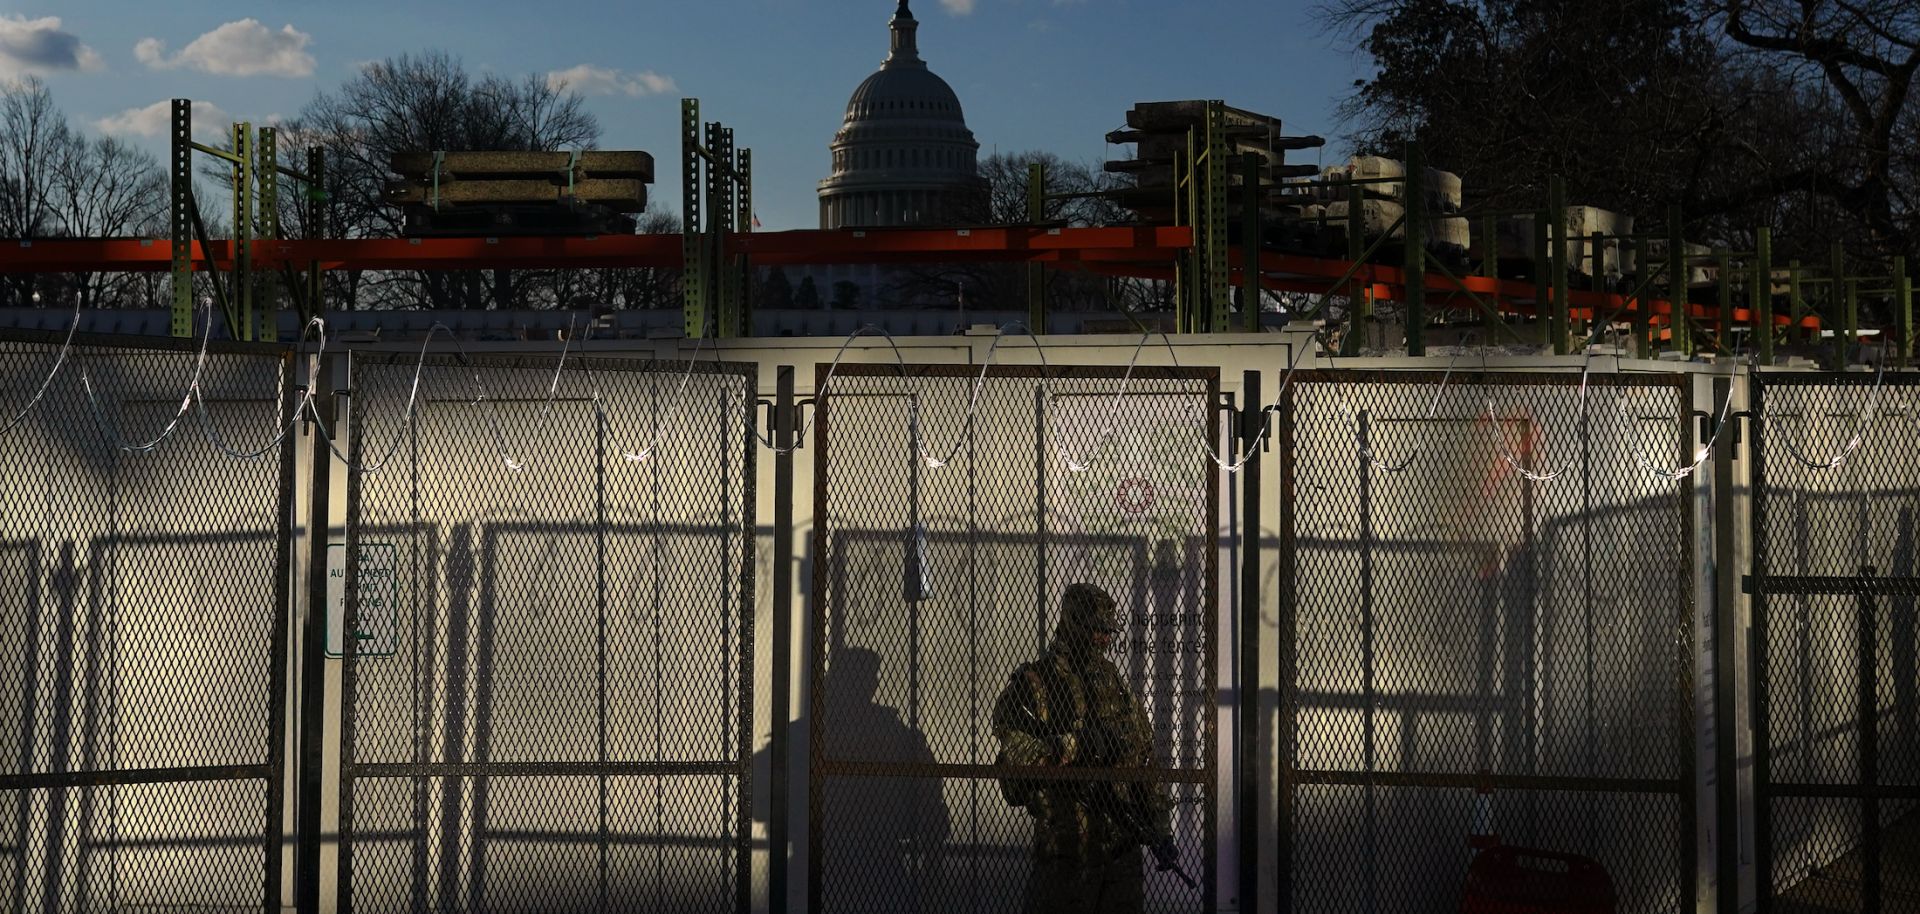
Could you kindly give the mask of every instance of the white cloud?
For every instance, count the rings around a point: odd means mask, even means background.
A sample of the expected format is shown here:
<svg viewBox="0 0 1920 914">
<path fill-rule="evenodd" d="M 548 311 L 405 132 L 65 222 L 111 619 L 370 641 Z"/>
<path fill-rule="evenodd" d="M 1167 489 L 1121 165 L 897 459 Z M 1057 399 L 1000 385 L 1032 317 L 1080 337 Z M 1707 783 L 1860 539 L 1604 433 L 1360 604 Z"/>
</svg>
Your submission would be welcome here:
<svg viewBox="0 0 1920 914">
<path fill-rule="evenodd" d="M 584 95 L 607 95 L 622 94 L 632 97 L 672 93 L 679 89 L 673 78 L 649 70 L 631 73 L 612 68 L 582 64 L 565 70 L 549 72 L 546 77 L 546 86 L 555 91 L 569 90 Z"/>
<path fill-rule="evenodd" d="M 286 77 L 306 77 L 314 73 L 315 59 L 305 50 L 312 37 L 288 24 L 276 31 L 251 18 L 226 23 L 198 37 L 170 57 L 162 40 L 150 37 L 141 39 L 133 48 L 136 58 L 151 68 L 166 69 L 185 67 L 216 75 L 233 76 L 268 75 Z"/>
<path fill-rule="evenodd" d="M 952 15 L 963 16 L 971 14 L 975 10 L 976 0 L 940 0 L 942 6 Z"/>
<path fill-rule="evenodd" d="M 46 17 L 30 20 L 20 15 L 0 15 L 0 76 L 9 76 L 21 73 L 63 70 L 95 70 L 103 68 L 102 60 L 95 51 L 80 41 L 77 36 L 60 28 L 62 21 L 59 17 Z"/>
<path fill-rule="evenodd" d="M 109 135 L 134 135 L 146 137 L 164 136 L 169 132 L 171 123 L 171 100 L 161 100 L 145 107 L 127 109 L 117 114 L 95 121 L 94 125 L 101 133 Z M 211 102 L 193 101 L 192 106 L 193 121 L 198 127 L 196 133 L 216 133 L 224 136 L 234 118 Z"/>
</svg>

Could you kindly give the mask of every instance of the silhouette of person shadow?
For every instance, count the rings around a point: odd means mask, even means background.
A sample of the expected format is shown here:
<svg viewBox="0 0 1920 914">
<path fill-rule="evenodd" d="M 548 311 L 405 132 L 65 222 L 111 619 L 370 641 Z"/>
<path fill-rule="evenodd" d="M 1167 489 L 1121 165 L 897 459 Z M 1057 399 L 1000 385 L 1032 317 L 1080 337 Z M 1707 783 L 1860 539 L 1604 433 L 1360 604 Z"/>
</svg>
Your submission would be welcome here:
<svg viewBox="0 0 1920 914">
<path fill-rule="evenodd" d="M 897 709 L 876 701 L 880 685 L 881 655 L 865 647 L 848 647 L 834 651 L 824 685 L 823 744 L 820 757 L 831 762 L 889 765 L 902 769 L 886 776 L 835 776 L 826 778 L 818 807 L 823 818 L 820 848 L 823 884 L 829 896 L 839 895 L 849 909 L 876 912 L 930 912 L 942 909 L 934 885 L 952 828 L 941 778 L 930 770 L 914 771 L 907 768 L 936 762 L 924 733 L 907 725 Z M 810 732 L 804 719 L 789 726 L 790 759 L 807 759 L 802 741 Z M 789 830 L 796 840 L 804 839 L 809 825 L 796 817 Z M 792 782 L 796 791 L 808 782 L 803 761 Z M 763 748 L 756 759 L 756 771 L 767 771 L 769 750 Z"/>
</svg>

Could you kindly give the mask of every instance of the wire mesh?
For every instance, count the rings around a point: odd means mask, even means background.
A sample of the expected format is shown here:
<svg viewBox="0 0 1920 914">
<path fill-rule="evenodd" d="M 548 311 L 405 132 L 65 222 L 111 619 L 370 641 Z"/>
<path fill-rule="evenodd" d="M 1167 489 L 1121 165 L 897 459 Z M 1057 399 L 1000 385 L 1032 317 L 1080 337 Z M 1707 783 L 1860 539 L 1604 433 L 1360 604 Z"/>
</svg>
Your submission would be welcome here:
<svg viewBox="0 0 1920 914">
<path fill-rule="evenodd" d="M 394 463 L 350 479 L 347 654 L 347 765 L 343 774 L 343 881 L 354 912 L 738 911 L 748 904 L 753 492 L 750 369 L 737 365 L 699 365 L 675 404 L 687 365 L 576 359 L 557 377 L 552 360 L 429 359 L 416 420 L 405 419 L 416 359 L 355 354 L 352 450 L 377 455 L 405 436 Z M 623 457 L 631 442 L 652 440 L 657 422 L 659 444 L 645 461 Z M 472 372 L 479 371 L 488 399 L 475 403 Z"/>
<path fill-rule="evenodd" d="M 1195 441 L 1214 439 L 1217 377 L 1211 370 L 1116 369 L 997 369 L 983 384 L 976 412 L 969 410 L 977 375 L 965 366 L 841 366 L 818 409 L 811 724 L 810 909 L 825 912 L 1112 910 L 1212 911 L 1217 761 L 1215 722 L 1217 473 Z M 954 458 L 936 469 L 920 457 L 923 443 L 962 440 Z M 1193 885 L 1160 864 L 1174 857 Z M 1063 452 L 1088 465 L 1074 473 Z"/>
<path fill-rule="evenodd" d="M 1920 639 L 1916 632 L 1916 514 L 1920 514 L 1920 467 L 1912 456 L 1920 378 L 1901 373 L 1877 377 L 1827 373 L 1760 373 L 1753 378 L 1756 427 L 1754 447 L 1757 839 L 1764 904 L 1772 911 L 1825 910 L 1869 914 L 1920 907 L 1920 790 Z"/>
<path fill-rule="evenodd" d="M 1300 912 L 1504 910 L 1467 890 L 1498 892 L 1481 877 L 1479 851 L 1496 844 L 1559 861 L 1540 879 L 1572 885 L 1572 872 L 1598 864 L 1624 912 L 1679 911 L 1692 895 L 1691 576 L 1690 486 L 1639 470 L 1634 452 L 1663 459 L 1688 452 L 1689 397 L 1676 378 L 1591 377 L 1584 396 L 1577 375 L 1456 375 L 1446 390 L 1440 373 L 1319 372 L 1296 378 L 1284 408 L 1282 502 L 1291 514 L 1283 528 L 1282 721 L 1283 886 Z M 1530 477 L 1521 468 L 1566 468 L 1550 481 Z"/>
<path fill-rule="evenodd" d="M 196 348 L 143 339 L 138 348 L 81 336 L 70 357 L 85 362 L 99 397 L 98 413 L 72 371 L 58 375 L 32 413 L 0 438 L 6 466 L 0 501 L 0 730 L 7 735 L 0 757 L 0 905 L 11 911 L 68 912 L 141 909 L 260 910 L 279 904 L 280 816 L 287 458 L 235 462 L 220 454 L 196 428 L 176 433 L 148 454 L 129 455 L 110 444 L 108 428 L 147 438 L 176 415 L 197 359 Z M 275 347 L 219 346 L 201 379 L 212 430 L 234 441 L 271 441 L 286 410 L 286 353 Z M 0 338 L 0 400 L 19 404 L 45 381 L 63 338 L 11 332 Z"/>
</svg>

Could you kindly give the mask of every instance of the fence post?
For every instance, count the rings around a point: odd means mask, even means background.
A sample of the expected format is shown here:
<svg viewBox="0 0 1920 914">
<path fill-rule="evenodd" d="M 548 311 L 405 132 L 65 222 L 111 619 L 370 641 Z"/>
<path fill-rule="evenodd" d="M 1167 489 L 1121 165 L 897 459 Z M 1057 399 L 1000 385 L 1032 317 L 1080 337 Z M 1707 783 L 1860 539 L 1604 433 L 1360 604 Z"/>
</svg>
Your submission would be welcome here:
<svg viewBox="0 0 1920 914">
<path fill-rule="evenodd" d="M 1239 911 L 1258 911 L 1259 865 L 1259 815 L 1262 807 L 1259 744 L 1259 711 L 1262 609 L 1260 593 L 1261 573 L 1260 549 L 1262 496 L 1260 451 L 1268 418 L 1261 395 L 1261 371 L 1251 369 L 1243 373 L 1241 422 L 1237 434 L 1245 451 L 1240 477 L 1242 489 L 1239 629 L 1241 639 L 1236 683 L 1236 715 L 1238 854 Z"/>
<path fill-rule="evenodd" d="M 794 550 L 793 529 L 795 406 L 795 368 L 784 364 L 776 371 L 776 398 L 773 414 L 775 460 L 773 537 L 775 542 L 772 589 L 773 607 L 770 712 L 771 733 L 768 794 L 769 904 L 771 914 L 784 914 L 789 908 L 788 868 L 790 823 L 789 786 L 792 654 L 794 602 L 792 598 Z"/>
<path fill-rule="evenodd" d="M 1738 529 L 1734 512 L 1735 472 L 1739 436 L 1720 429 L 1713 457 L 1714 559 L 1715 563 L 1713 637 L 1715 769 L 1715 852 L 1717 908 L 1721 914 L 1739 914 L 1740 820 L 1736 714 L 1738 679 L 1737 651 L 1739 570 L 1735 564 Z M 1713 389 L 1716 401 L 1730 396 L 1734 378 L 1715 379 Z M 1740 417 L 1729 415 L 1728 423 L 1740 423 Z"/>
<path fill-rule="evenodd" d="M 323 775 L 326 729 L 326 616 L 329 600 L 328 559 L 331 531 L 331 482 L 333 459 L 319 424 L 325 422 L 334 441 L 343 441 L 338 414 L 341 399 L 333 395 L 337 382 L 331 369 L 335 358 L 316 354 L 310 358 L 321 359 L 310 421 L 306 423 L 308 480 L 307 531 L 308 587 L 303 615 L 297 616 L 301 649 L 296 665 L 300 700 L 296 718 L 298 739 L 296 812 L 295 907 L 300 914 L 319 914 L 321 894 L 320 862 L 322 837 Z"/>
</svg>

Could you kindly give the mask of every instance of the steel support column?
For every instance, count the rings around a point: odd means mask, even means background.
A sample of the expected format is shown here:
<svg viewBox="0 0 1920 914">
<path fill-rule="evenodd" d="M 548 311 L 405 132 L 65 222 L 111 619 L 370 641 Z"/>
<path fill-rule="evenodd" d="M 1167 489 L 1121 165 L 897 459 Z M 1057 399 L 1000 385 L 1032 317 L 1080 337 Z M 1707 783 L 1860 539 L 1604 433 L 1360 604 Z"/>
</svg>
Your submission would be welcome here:
<svg viewBox="0 0 1920 914">
<path fill-rule="evenodd" d="M 698 99 L 682 99 L 681 137 L 683 193 L 682 198 L 682 244 L 683 256 L 682 289 L 684 334 L 689 338 L 701 338 L 705 333 L 708 304 L 706 263 L 708 246 L 701 232 L 702 160 L 700 153 L 700 104 Z"/>
<path fill-rule="evenodd" d="M 1552 308 L 1550 314 L 1551 345 L 1555 354 L 1565 354 L 1570 351 L 1570 308 L 1568 204 L 1564 178 L 1557 175 L 1550 178 L 1549 201 L 1552 291 Z"/>
<path fill-rule="evenodd" d="M 255 172 L 258 182 L 256 201 L 257 215 L 255 233 L 262 241 L 278 241 L 281 236 L 278 194 L 280 177 L 277 153 L 277 131 L 272 126 L 258 129 L 255 145 Z M 277 307 L 280 276 L 269 270 L 254 276 L 254 321 L 252 327 L 253 338 L 262 341 L 277 341 Z"/>
<path fill-rule="evenodd" d="M 169 213 L 170 261 L 172 302 L 170 327 L 172 336 L 184 338 L 193 336 L 193 300 L 191 262 L 192 235 L 191 216 L 192 168 L 191 159 L 192 127 L 191 104 L 188 99 L 175 98 L 171 103 Z"/>
<path fill-rule="evenodd" d="M 1772 249 L 1770 228 L 1761 227 L 1756 230 L 1756 251 L 1752 267 L 1749 305 L 1752 310 L 1751 319 L 1752 344 L 1760 365 L 1772 365 L 1774 352 L 1774 319 L 1772 295 Z M 1731 320 L 1731 314 L 1724 319 Z"/>
<path fill-rule="evenodd" d="M 1688 301 L 1690 272 L 1681 213 L 1679 207 L 1670 207 L 1668 211 L 1668 274 L 1670 312 L 1669 323 L 1671 338 L 1670 343 L 1684 355 L 1691 355 L 1693 350 Z"/>
<path fill-rule="evenodd" d="M 232 152 L 236 159 L 230 166 L 232 185 L 232 221 L 233 271 L 229 284 L 228 311 L 228 330 L 234 340 L 251 340 L 253 336 L 252 244 L 254 228 L 254 178 L 253 127 L 248 121 L 232 124 L 231 133 Z"/>
<path fill-rule="evenodd" d="M 1047 333 L 1047 316 L 1048 308 L 1044 269 L 1039 263 L 1030 263 L 1026 269 L 1028 313 L 1028 327 L 1034 335 Z M 1038 225 L 1045 220 L 1045 199 L 1047 183 L 1046 165 L 1035 162 L 1028 165 L 1027 208 L 1027 218 L 1030 225 Z"/>
<path fill-rule="evenodd" d="M 1914 355 L 1912 282 L 1907 269 L 1905 256 L 1895 256 L 1893 260 L 1894 315 L 1898 340 L 1895 351 L 1896 365 L 1901 368 L 1907 367 Z"/>
<path fill-rule="evenodd" d="M 1418 145 L 1410 142 L 1405 147 L 1404 226 L 1404 302 L 1406 346 L 1409 357 L 1425 355 L 1424 334 L 1426 319 L 1425 297 L 1426 191 L 1423 160 Z"/>
<path fill-rule="evenodd" d="M 1242 192 L 1241 197 L 1242 303 L 1241 307 L 1242 331 L 1257 333 L 1260 329 L 1262 298 L 1260 255 L 1262 249 L 1261 174 L 1262 159 L 1257 154 L 1247 153 L 1241 157 Z"/>
</svg>

